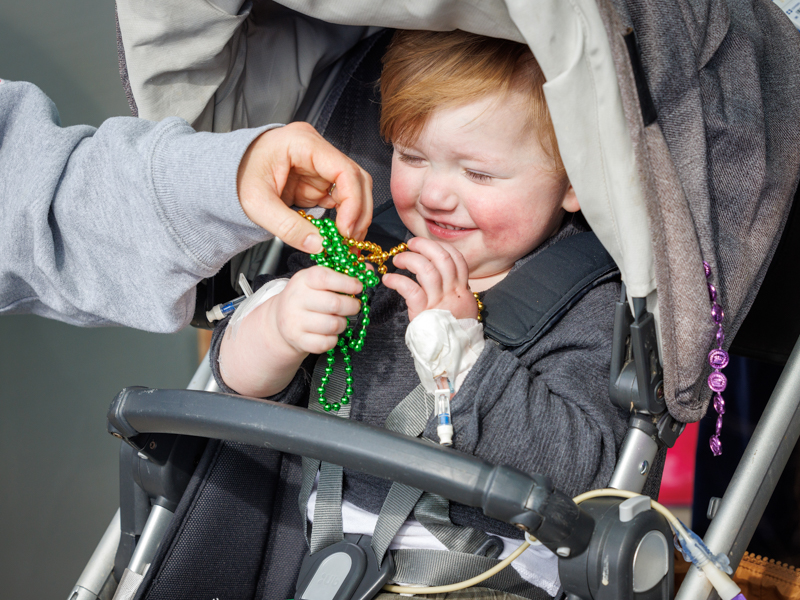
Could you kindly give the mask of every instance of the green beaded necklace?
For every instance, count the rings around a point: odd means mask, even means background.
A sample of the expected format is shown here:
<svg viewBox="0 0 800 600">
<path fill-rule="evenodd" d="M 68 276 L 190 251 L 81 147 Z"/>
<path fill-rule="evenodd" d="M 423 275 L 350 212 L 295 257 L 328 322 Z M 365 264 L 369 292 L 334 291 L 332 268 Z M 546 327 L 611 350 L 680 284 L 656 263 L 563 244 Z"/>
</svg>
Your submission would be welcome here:
<svg viewBox="0 0 800 600">
<path fill-rule="evenodd" d="M 323 239 L 321 253 L 309 255 L 317 264 L 357 278 L 364 286 L 360 299 L 362 308 L 357 316 L 348 320 L 348 327 L 338 338 L 337 345 L 327 352 L 325 374 L 321 379 L 321 384 L 317 389 L 319 396 L 318 400 L 326 412 L 338 412 L 342 405 L 349 404 L 353 391 L 352 385 L 353 381 L 350 351 L 361 352 L 366 336 L 366 329 L 370 322 L 369 296 L 366 291 L 376 286 L 381 281 L 374 271 L 367 269 L 365 262 L 375 263 L 378 273 L 383 274 L 387 272 L 385 261 L 408 249 L 406 244 L 402 243 L 387 251 L 371 242 L 342 237 L 332 219 L 316 219 L 300 209 L 299 214 L 308 220 L 318 228 Z M 327 385 L 335 363 L 336 347 L 342 353 L 346 375 L 346 387 L 342 398 L 337 402 L 330 402 L 325 395 Z M 481 312 L 485 308 L 477 293 L 473 294 L 478 305 L 478 321 L 482 321 Z M 360 255 L 350 252 L 351 247 L 365 253 Z"/>
<path fill-rule="evenodd" d="M 341 406 L 349 404 L 353 391 L 353 382 L 350 349 L 357 353 L 362 350 L 366 336 L 366 331 L 370 321 L 369 297 L 365 290 L 375 287 L 380 281 L 378 276 L 372 271 L 368 269 L 363 261 L 359 261 L 359 256 L 350 252 L 348 242 L 353 240 L 343 238 L 331 219 L 316 219 L 302 213 L 308 220 L 318 228 L 323 239 L 321 253 L 310 255 L 317 264 L 357 278 L 365 287 L 360 297 L 361 309 L 356 318 L 348 320 L 348 327 L 339 337 L 336 346 L 327 352 L 325 374 L 321 379 L 321 384 L 317 389 L 319 396 L 318 400 L 326 412 L 338 412 Z M 342 398 L 331 403 L 326 396 L 326 387 L 334 366 L 337 347 L 341 353 L 346 374 L 346 387 Z"/>
</svg>

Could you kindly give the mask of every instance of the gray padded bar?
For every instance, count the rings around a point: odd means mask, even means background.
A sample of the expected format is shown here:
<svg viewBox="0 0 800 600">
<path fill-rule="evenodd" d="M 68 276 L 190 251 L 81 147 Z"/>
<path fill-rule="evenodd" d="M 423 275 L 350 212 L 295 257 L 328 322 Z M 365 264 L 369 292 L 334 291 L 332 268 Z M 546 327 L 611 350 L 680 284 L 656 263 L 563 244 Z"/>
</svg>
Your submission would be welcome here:
<svg viewBox="0 0 800 600">
<path fill-rule="evenodd" d="M 704 541 L 713 552 L 726 552 L 734 569 L 738 566 L 800 434 L 800 340 L 795 346 L 721 502 L 720 507 L 708 530 Z M 711 585 L 701 571 L 694 566 L 689 570 L 675 600 L 702 600 L 709 597 L 712 592 Z"/>
<path fill-rule="evenodd" d="M 481 507 L 484 491 L 489 488 L 495 467 L 482 459 L 369 425 L 278 403 L 232 395 L 189 390 L 155 390 L 144 388 L 126 388 L 116 397 L 109 411 L 109 423 L 128 439 L 139 433 L 172 433 L 220 439 L 265 447 L 320 460 L 335 461 L 345 467 L 430 491 L 469 506 Z M 512 514 L 488 515 L 508 522 Z M 527 496 L 519 499 L 518 509 L 527 501 Z"/>
<path fill-rule="evenodd" d="M 494 466 L 482 459 L 431 443 L 356 421 L 350 421 L 292 406 L 234 395 L 187 390 L 156 390 L 144 388 L 128 388 L 119 393 L 110 407 L 108 417 L 110 431 L 128 440 L 135 448 L 143 433 L 169 433 L 234 441 L 339 464 L 344 467 L 428 491 L 465 505 L 482 508 L 485 515 L 528 530 L 550 549 L 569 547 L 574 554 L 580 554 L 588 545 L 595 521 L 562 492 L 553 489 L 551 481 L 542 475 L 528 475 L 512 467 Z"/>
</svg>

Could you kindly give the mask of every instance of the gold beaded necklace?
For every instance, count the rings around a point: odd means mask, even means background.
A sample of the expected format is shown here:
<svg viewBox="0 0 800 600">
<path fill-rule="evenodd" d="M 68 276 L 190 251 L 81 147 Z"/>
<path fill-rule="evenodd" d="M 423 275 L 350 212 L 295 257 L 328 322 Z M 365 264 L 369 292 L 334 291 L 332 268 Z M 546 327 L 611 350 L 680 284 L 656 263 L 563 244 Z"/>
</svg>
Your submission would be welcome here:
<svg viewBox="0 0 800 600">
<path fill-rule="evenodd" d="M 387 272 L 386 261 L 400 253 L 408 250 L 407 244 L 401 243 L 387 251 L 383 251 L 382 247 L 372 242 L 366 240 L 360 241 L 348 237 L 343 239 L 344 244 L 349 248 L 355 248 L 360 251 L 365 251 L 369 254 L 362 254 L 357 256 L 357 262 L 362 263 L 369 262 L 376 265 L 378 273 L 382 275 Z M 478 313 L 477 320 L 482 321 L 481 315 L 484 308 L 484 305 L 480 298 L 478 293 L 472 293 L 478 305 Z M 316 220 L 314 217 L 306 214 L 303 210 L 297 212 L 312 223 Z"/>
</svg>

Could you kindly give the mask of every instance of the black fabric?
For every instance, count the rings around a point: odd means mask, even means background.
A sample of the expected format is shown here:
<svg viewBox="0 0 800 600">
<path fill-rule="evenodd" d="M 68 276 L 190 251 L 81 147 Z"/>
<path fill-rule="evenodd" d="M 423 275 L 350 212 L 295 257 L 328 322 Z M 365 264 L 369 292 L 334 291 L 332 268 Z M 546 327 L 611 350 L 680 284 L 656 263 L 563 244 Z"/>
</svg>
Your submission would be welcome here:
<svg viewBox="0 0 800 600">
<path fill-rule="evenodd" d="M 283 600 L 293 598 L 302 560 L 307 549 L 306 543 L 302 532 L 302 520 L 298 506 L 298 498 L 302 476 L 301 460 L 299 456 L 285 456 L 282 464 L 280 481 L 275 494 L 275 514 L 280 516 L 273 521 L 270 528 L 266 551 L 263 556 L 257 592 L 254 598 L 261 600 Z"/>
<path fill-rule="evenodd" d="M 485 335 L 518 356 L 526 352 L 545 334 L 582 298 L 593 288 L 619 275 L 619 269 L 593 232 L 585 232 L 568 237 L 542 251 L 511 272 L 500 282 L 487 291 L 483 297 L 486 307 L 483 314 Z"/>
<path fill-rule="evenodd" d="M 338 84 L 333 87 L 317 124 L 319 132 L 338 149 L 351 158 L 369 173 L 373 179 L 374 214 L 376 218 L 384 211 L 393 209 L 390 188 L 392 146 L 381 139 L 377 126 L 363 126 L 379 123 L 381 102 L 379 86 L 379 80 L 382 68 L 382 56 L 393 35 L 393 30 L 384 30 L 362 41 L 352 52 L 350 58 L 346 61 L 338 78 Z"/>
<path fill-rule="evenodd" d="M 211 442 L 207 448 L 180 504 L 156 556 L 136 596 L 136 600 L 195 600 L 199 598 L 252 599 L 257 589 L 259 573 L 272 520 L 282 456 L 276 451 L 231 443 Z"/>
</svg>

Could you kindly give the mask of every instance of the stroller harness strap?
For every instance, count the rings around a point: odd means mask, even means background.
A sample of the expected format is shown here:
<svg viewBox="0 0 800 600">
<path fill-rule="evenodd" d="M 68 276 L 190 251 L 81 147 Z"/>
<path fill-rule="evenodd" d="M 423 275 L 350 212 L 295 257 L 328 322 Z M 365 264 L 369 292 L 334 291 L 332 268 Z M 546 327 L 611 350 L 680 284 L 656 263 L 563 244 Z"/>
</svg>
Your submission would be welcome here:
<svg viewBox="0 0 800 600">
<path fill-rule="evenodd" d="M 380 565 L 391 542 L 414 508 L 417 519 L 450 550 L 472 552 L 484 547 L 495 546 L 486 534 L 477 530 L 452 524 L 449 518 L 449 501 L 439 496 L 394 482 L 378 516 L 371 546 Z M 344 539 L 341 508 L 343 469 L 337 465 L 303 457 L 302 462 L 303 474 L 299 500 L 301 515 L 305 516 L 314 482 L 319 470 L 319 480 L 309 547 L 312 554 Z M 387 429 L 415 437 L 421 435 L 434 409 L 434 399 L 420 384 L 395 407 L 387 418 L 385 425 Z M 329 377 L 330 397 L 344 387 L 344 371 L 338 363 Z M 316 389 L 316 384 L 325 372 L 326 361 L 321 358 L 315 366 L 311 390 Z M 337 416 L 349 418 L 350 404 L 343 405 Z M 309 408 L 318 412 L 324 411 L 317 402 L 309 402 Z M 303 519 L 306 529 L 309 521 Z M 423 502 L 417 504 L 422 496 Z"/>
<path fill-rule="evenodd" d="M 343 470 L 341 466 L 318 460 L 302 457 L 302 482 L 298 500 L 306 539 L 308 540 L 308 521 L 306 515 L 308 503 L 318 470 L 320 478 L 315 507 L 314 525 L 309 545 L 312 554 L 335 543 L 343 540 L 342 512 L 341 511 Z M 346 374 L 341 363 L 336 363 L 328 382 L 327 389 L 329 397 L 338 398 L 343 395 L 346 385 Z M 325 355 L 321 355 L 314 368 L 312 390 L 317 390 L 326 367 Z M 350 404 L 342 405 L 338 413 L 330 413 L 342 418 L 349 418 Z M 312 398 L 309 398 L 309 409 L 318 412 L 324 412 L 323 407 Z"/>
<path fill-rule="evenodd" d="M 371 545 L 380 566 L 391 542 L 414 509 L 417 520 L 450 550 L 471 553 L 481 549 L 495 555 L 502 550 L 502 542 L 473 528 L 453 525 L 449 517 L 449 500 L 397 482 L 393 483 L 380 511 L 373 535 Z M 319 468 L 319 479 L 312 531 L 309 547 L 312 554 L 344 539 L 341 508 L 343 468 L 326 462 L 303 458 L 303 476 L 299 501 L 301 515 L 305 516 L 313 484 Z M 387 429 L 415 437 L 422 434 L 434 409 L 434 398 L 420 384 L 395 407 L 387 418 L 385 425 Z M 329 385 L 344 385 L 344 371 L 337 364 L 330 376 Z M 326 361 L 320 359 L 315 366 L 313 380 L 314 385 L 325 372 Z M 348 418 L 350 405 L 344 405 L 337 416 Z M 318 404 L 311 402 L 310 409 L 318 411 L 323 410 Z"/>
<path fill-rule="evenodd" d="M 615 263 L 593 232 L 582 232 L 563 239 L 542 250 L 516 267 L 501 281 L 483 295 L 484 309 L 483 318 L 485 335 L 497 342 L 505 349 L 518 356 L 523 354 L 556 325 L 561 318 L 582 298 L 594 288 L 618 276 L 619 271 Z"/>
</svg>

